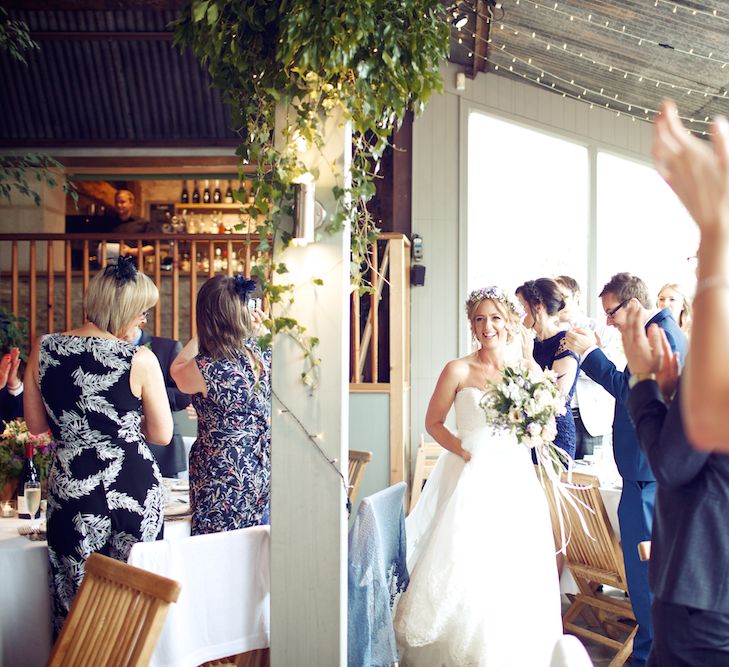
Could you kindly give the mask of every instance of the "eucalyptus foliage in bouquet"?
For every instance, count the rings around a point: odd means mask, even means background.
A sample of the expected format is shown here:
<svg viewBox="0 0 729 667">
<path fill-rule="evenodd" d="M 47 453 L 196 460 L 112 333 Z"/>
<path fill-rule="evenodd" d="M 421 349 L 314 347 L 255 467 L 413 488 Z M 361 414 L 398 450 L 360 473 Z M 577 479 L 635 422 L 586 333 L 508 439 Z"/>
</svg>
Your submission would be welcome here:
<svg viewBox="0 0 729 667">
<path fill-rule="evenodd" d="M 25 449 L 27 444 L 32 444 L 34 448 L 33 460 L 38 470 L 41 480 L 46 479 L 52 455 L 56 444 L 51 440 L 50 432 L 36 435 L 30 433 L 24 419 L 18 418 L 3 423 L 4 429 L 0 435 L 0 488 L 7 482 L 19 476 L 22 470 L 25 458 Z"/>
<path fill-rule="evenodd" d="M 491 382 L 480 403 L 489 423 L 502 427 L 514 435 L 520 443 L 533 447 L 552 444 L 557 434 L 556 417 L 566 413 L 565 400 L 558 387 L 556 375 L 551 370 L 539 371 L 523 365 L 507 366 L 503 369 L 501 381 L 497 383 Z"/>
</svg>

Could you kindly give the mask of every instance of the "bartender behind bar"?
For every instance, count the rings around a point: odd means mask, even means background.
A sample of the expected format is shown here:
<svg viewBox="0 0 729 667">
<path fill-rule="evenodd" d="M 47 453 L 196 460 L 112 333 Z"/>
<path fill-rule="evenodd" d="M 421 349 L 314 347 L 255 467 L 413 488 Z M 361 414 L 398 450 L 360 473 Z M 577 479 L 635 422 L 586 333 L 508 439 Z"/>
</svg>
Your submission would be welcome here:
<svg viewBox="0 0 729 667">
<path fill-rule="evenodd" d="M 123 234 L 131 238 L 154 230 L 150 229 L 150 224 L 148 221 L 135 217 L 134 213 L 136 205 L 136 199 L 134 193 L 125 189 L 116 191 L 115 198 L 115 205 L 117 217 L 113 224 L 112 233 L 117 234 Z M 138 247 L 127 245 L 125 241 L 122 241 L 121 251 L 117 250 L 120 254 L 138 256 Z M 148 254 L 154 251 L 153 245 L 146 245 L 142 247 L 142 254 Z M 112 254 L 107 246 L 108 257 Z"/>
</svg>

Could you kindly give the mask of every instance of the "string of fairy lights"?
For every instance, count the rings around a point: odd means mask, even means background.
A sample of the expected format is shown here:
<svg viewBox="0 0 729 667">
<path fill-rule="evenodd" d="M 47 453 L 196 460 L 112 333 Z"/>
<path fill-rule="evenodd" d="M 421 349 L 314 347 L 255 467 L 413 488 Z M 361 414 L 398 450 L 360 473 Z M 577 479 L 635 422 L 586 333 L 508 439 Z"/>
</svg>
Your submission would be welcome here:
<svg viewBox="0 0 729 667">
<path fill-rule="evenodd" d="M 688 96 L 693 95 L 709 99 L 727 99 L 728 91 L 724 89 L 712 90 L 673 83 L 616 66 L 580 52 L 563 41 L 558 42 L 543 37 L 532 30 L 518 29 L 504 21 L 504 13 L 502 8 L 502 15 L 496 20 L 491 12 L 480 17 L 492 27 L 488 40 L 467 28 L 462 20 L 456 29 L 459 43 L 463 43 L 461 34 L 488 45 L 487 54 L 497 53 L 511 61 L 510 65 L 499 62 L 492 56 L 476 53 L 475 57 L 490 64 L 495 71 L 503 70 L 543 88 L 560 94 L 564 97 L 589 104 L 590 108 L 602 108 L 629 117 L 633 120 L 649 121 L 659 113 L 658 109 L 631 101 L 617 93 L 608 92 L 604 86 L 598 90 L 573 79 L 553 73 L 534 63 L 530 56 L 520 57 L 510 51 L 507 44 L 496 36 L 503 32 L 515 36 L 522 35 L 532 40 L 546 51 L 554 49 L 565 55 L 588 62 L 607 73 L 629 79 L 634 83 L 664 88 L 674 95 L 679 92 Z M 589 13 L 586 18 L 561 8 L 559 2 L 545 4 L 532 0 L 514 0 L 515 4 L 530 4 L 535 10 L 546 9 L 568 17 L 570 21 L 579 21 L 623 35 L 635 41 L 640 47 L 644 44 L 670 48 L 678 53 L 715 62 L 724 69 L 729 61 L 716 57 L 713 51 L 707 54 L 663 44 L 629 31 L 623 24 L 620 28 L 610 27 L 610 21 L 603 21 Z M 695 134 L 706 135 L 710 116 L 699 117 L 681 116 Z M 729 21 L 715 10 L 697 10 L 681 7 L 692 15 L 702 14 L 718 20 Z M 680 7 L 669 0 L 654 0 L 654 6 L 664 5 L 675 15 Z M 474 57 L 474 53 L 470 50 L 469 57 Z"/>
<path fill-rule="evenodd" d="M 670 0 L 654 0 L 654 7 L 670 8 L 672 14 L 678 14 L 679 11 L 684 12 L 692 16 L 707 16 L 713 19 L 729 22 L 729 17 L 721 15 L 717 9 L 710 10 L 685 7 L 677 4 L 677 3 Z"/>
<path fill-rule="evenodd" d="M 705 53 L 698 51 L 691 47 L 687 49 L 681 46 L 669 45 L 657 41 L 649 37 L 636 34 L 627 29 L 626 25 L 619 23 L 620 27 L 616 27 L 613 22 L 588 14 L 586 18 L 574 12 L 560 8 L 560 2 L 555 2 L 546 4 L 532 0 L 513 0 L 516 5 L 523 3 L 531 5 L 536 10 L 547 10 L 565 16 L 572 22 L 576 21 L 584 23 L 608 32 L 620 34 L 624 37 L 635 41 L 639 46 L 647 45 L 664 48 L 669 48 L 678 53 L 689 56 L 702 59 L 720 64 L 722 69 L 726 68 L 729 63 L 729 59 L 717 58 L 713 52 Z"/>
<path fill-rule="evenodd" d="M 348 514 L 351 512 L 351 501 L 348 494 L 348 488 L 347 483 L 341 471 L 337 466 L 339 461 L 337 458 L 331 459 L 321 447 L 322 434 L 311 434 L 306 427 L 291 409 L 290 410 L 272 388 L 271 394 L 281 407 L 277 411 L 277 415 L 288 415 L 296 424 L 302 432 L 311 443 L 322 458 L 329 466 L 339 476 L 345 493 L 346 503 L 346 507 Z"/>
<path fill-rule="evenodd" d="M 630 78 L 639 83 L 648 83 L 653 84 L 657 87 L 663 86 L 672 90 L 680 91 L 688 95 L 694 94 L 708 98 L 727 98 L 728 90 L 718 91 L 710 91 L 703 89 L 671 83 L 613 65 L 571 49 L 564 41 L 561 45 L 539 35 L 534 31 L 522 31 L 500 20 L 498 29 L 507 31 L 515 36 L 524 35 L 538 43 L 544 45 L 545 50 L 558 49 L 560 52 L 585 61 L 595 66 L 600 67 L 610 73 L 616 73 L 622 75 L 624 79 Z M 477 38 L 483 41 L 482 37 L 476 35 Z"/>
</svg>

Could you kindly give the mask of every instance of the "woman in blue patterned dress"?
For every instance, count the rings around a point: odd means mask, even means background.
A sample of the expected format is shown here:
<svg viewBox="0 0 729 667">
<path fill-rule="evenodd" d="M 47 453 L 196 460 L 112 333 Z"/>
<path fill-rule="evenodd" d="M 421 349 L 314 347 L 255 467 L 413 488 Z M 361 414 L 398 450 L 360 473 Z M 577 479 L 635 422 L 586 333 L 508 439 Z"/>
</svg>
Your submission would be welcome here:
<svg viewBox="0 0 729 667">
<path fill-rule="evenodd" d="M 566 413 L 557 417 L 557 436 L 553 443 L 574 458 L 576 446 L 576 430 L 570 404 L 576 385 L 579 368 L 579 357 L 573 352 L 567 349 L 564 340 L 566 331 L 560 329 L 558 322 L 558 314 L 565 304 L 563 297 L 556 282 L 548 277 L 526 282 L 516 290 L 516 295 L 526 312 L 524 326 L 533 329 L 536 335 L 533 352 L 534 359 L 541 368 L 553 370 L 557 374 L 559 386 L 566 403 Z"/>
<path fill-rule="evenodd" d="M 159 468 L 146 442 L 167 443 L 172 437 L 172 420 L 159 361 L 151 351 L 123 340 L 158 300 L 158 291 L 151 279 L 137 271 L 132 260 L 121 258 L 91 279 L 83 301 L 88 320 L 83 326 L 67 332 L 39 337 L 34 343 L 25 375 L 25 416 L 30 432 L 40 433 L 51 429 L 57 446 L 48 475 L 47 531 L 54 628 L 59 632 L 84 574 L 86 560 L 94 551 L 126 562 L 131 547 L 138 541 L 151 541 L 162 538 L 164 493 Z"/>
<path fill-rule="evenodd" d="M 190 453 L 189 475 L 192 516 L 192 535 L 232 530 L 268 523 L 270 492 L 270 433 L 271 397 L 270 376 L 271 358 L 270 349 L 263 353 L 253 336 L 253 328 L 263 320 L 263 312 L 249 309 L 249 297 L 256 284 L 239 275 L 211 277 L 201 288 L 197 298 L 196 312 L 198 336 L 190 340 L 171 366 L 171 373 L 181 391 L 192 395 L 193 404 L 198 414 L 198 434 Z"/>
</svg>

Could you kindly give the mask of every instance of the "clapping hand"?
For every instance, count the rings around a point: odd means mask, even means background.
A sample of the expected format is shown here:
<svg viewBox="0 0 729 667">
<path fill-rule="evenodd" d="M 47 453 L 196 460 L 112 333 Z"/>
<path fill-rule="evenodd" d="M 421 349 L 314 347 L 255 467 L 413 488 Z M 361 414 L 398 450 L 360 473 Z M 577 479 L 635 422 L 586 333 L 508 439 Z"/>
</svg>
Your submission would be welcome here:
<svg viewBox="0 0 729 667">
<path fill-rule="evenodd" d="M 643 315 L 638 308 L 630 308 L 627 313 L 626 324 L 622 331 L 623 346 L 631 373 L 655 373 L 657 382 L 662 395 L 666 401 L 670 401 L 676 389 L 679 373 L 679 355 L 671 349 L 664 330 L 655 324 L 650 325 L 647 336 L 644 328 Z"/>
<path fill-rule="evenodd" d="M 592 330 L 582 328 L 568 330 L 564 339 L 567 348 L 578 355 L 583 356 L 586 350 L 600 344 L 596 335 Z"/>
<path fill-rule="evenodd" d="M 13 347 L 10 352 L 4 355 L 0 361 L 0 389 L 7 385 L 8 389 L 16 389 L 20 384 L 20 379 L 18 375 L 18 371 L 20 362 L 20 356 L 18 347 Z"/>
<path fill-rule="evenodd" d="M 712 146 L 688 133 L 679 118 L 675 103 L 667 100 L 661 104 L 661 115 L 656 119 L 652 154 L 657 170 L 683 203 L 700 228 L 702 234 L 729 231 L 721 228 L 729 223 L 729 170 L 729 124 L 725 118 L 718 116 L 711 128 Z"/>
</svg>

